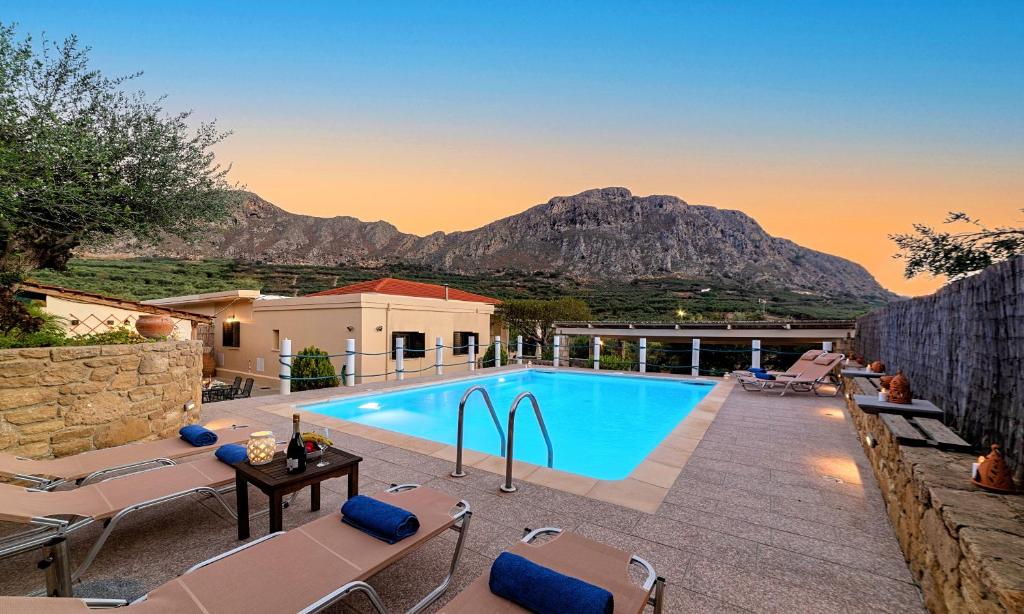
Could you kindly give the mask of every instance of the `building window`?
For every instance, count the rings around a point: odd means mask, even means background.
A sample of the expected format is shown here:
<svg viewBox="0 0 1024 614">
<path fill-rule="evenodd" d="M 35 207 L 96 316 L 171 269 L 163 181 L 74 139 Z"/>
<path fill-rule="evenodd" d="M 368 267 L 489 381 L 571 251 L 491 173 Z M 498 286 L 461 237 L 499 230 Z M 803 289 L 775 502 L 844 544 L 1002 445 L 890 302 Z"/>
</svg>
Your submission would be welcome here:
<svg viewBox="0 0 1024 614">
<path fill-rule="evenodd" d="M 453 355 L 465 355 L 469 353 L 470 336 L 474 339 L 474 353 L 479 354 L 479 336 L 476 332 L 462 331 L 456 331 L 453 335 Z"/>
<path fill-rule="evenodd" d="M 240 322 L 236 320 L 232 321 L 226 321 L 223 323 L 222 346 L 236 348 L 240 347 Z"/>
<path fill-rule="evenodd" d="M 405 358 L 421 358 L 425 356 L 425 334 L 418 332 L 392 332 L 392 360 L 396 359 L 396 353 L 395 349 L 396 340 L 400 338 L 404 339 L 404 352 L 403 354 Z"/>
<path fill-rule="evenodd" d="M 280 329 L 272 329 L 272 349 L 280 351 Z"/>
</svg>

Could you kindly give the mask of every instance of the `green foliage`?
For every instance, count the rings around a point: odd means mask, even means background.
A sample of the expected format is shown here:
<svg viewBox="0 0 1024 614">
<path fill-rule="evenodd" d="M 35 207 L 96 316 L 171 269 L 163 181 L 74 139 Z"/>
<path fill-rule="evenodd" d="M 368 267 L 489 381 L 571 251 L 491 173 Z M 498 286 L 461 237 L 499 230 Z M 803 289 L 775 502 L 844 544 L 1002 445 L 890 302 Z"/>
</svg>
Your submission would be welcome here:
<svg viewBox="0 0 1024 614">
<path fill-rule="evenodd" d="M 411 265 L 392 265 L 375 268 L 343 266 L 284 265 L 220 260 L 188 261 L 160 258 L 131 259 L 77 259 L 70 261 L 67 272 L 40 270 L 33 273 L 33 279 L 45 283 L 138 300 L 239 288 L 261 289 L 267 293 L 295 296 L 385 276 L 442 284 L 508 301 L 526 298 L 553 299 L 568 296 L 578 296 L 590 308 L 590 319 L 676 322 L 678 309 L 710 319 L 759 319 L 762 307 L 757 301 L 760 296 L 768 300 L 767 310 L 770 317 L 796 319 L 851 319 L 886 303 L 882 298 L 868 300 L 854 295 L 828 297 L 760 286 L 754 294 L 748 286 L 720 281 L 667 278 L 639 279 L 627 282 L 593 284 L 562 277 L 538 277 L 515 271 L 462 275 Z M 710 292 L 700 293 L 701 288 L 711 288 Z"/>
<path fill-rule="evenodd" d="M 547 345 L 552 332 L 552 324 L 557 321 L 588 320 L 592 317 L 590 310 L 586 303 L 578 299 L 570 297 L 561 297 L 554 299 L 514 299 L 505 301 L 500 307 L 500 316 L 506 321 L 512 334 L 522 334 L 527 342 Z"/>
<path fill-rule="evenodd" d="M 291 390 L 298 391 L 335 387 L 339 385 L 339 380 L 326 352 L 314 346 L 305 347 L 292 361 L 291 374 Z M 306 378 L 319 378 L 317 379 L 304 379 Z"/>
<path fill-rule="evenodd" d="M 485 368 L 494 367 L 494 356 L 495 354 L 493 342 L 488 348 L 483 356 L 481 364 Z M 507 345 L 504 341 L 501 345 L 501 363 L 503 366 L 509 364 L 509 354 L 507 350 Z"/>
<path fill-rule="evenodd" d="M 138 75 L 110 78 L 89 67 L 88 48 L 81 48 L 73 35 L 60 44 L 17 37 L 14 27 L 0 24 L 0 290 L 0 329 L 29 331 L 42 325 L 14 301 L 12 287 L 29 272 L 41 268 L 63 269 L 76 246 L 126 238 L 153 241 L 167 234 L 193 239 L 209 222 L 225 216 L 232 197 L 225 179 L 226 171 L 215 164 L 212 147 L 227 136 L 211 123 L 192 128 L 190 113 L 166 113 L 159 100 L 147 101 L 143 93 L 125 93 L 124 85 Z"/>
<path fill-rule="evenodd" d="M 624 358 L 618 354 L 614 354 L 602 353 L 600 359 L 600 368 L 604 370 L 633 371 L 638 371 L 638 363 L 636 359 L 630 356 Z"/>
<path fill-rule="evenodd" d="M 45 312 L 37 305 L 27 305 L 26 310 L 29 315 L 42 323 L 36 329 L 27 331 L 16 327 L 0 335 L 0 349 L 38 347 L 132 344 L 153 342 L 160 340 L 145 338 L 132 329 L 124 326 L 105 332 L 74 336 L 67 335 L 60 317 Z"/>
<path fill-rule="evenodd" d="M 963 212 L 950 212 L 944 224 L 966 224 L 970 229 L 958 233 L 939 232 L 928 226 L 921 224 L 914 224 L 915 234 L 895 234 L 889 236 L 902 252 L 894 256 L 905 261 L 905 278 L 912 278 L 923 273 L 933 276 L 944 276 L 953 281 L 981 270 L 993 264 L 1024 253 L 1024 228 L 999 227 L 990 229 Z"/>
</svg>

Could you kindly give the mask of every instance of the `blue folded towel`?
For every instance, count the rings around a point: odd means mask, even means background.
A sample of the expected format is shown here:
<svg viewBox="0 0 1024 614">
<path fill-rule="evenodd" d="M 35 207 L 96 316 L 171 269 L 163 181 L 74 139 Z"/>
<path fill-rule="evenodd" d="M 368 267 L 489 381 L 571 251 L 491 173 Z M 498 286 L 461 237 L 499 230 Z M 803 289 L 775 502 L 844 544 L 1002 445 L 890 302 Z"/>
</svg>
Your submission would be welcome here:
<svg viewBox="0 0 1024 614">
<path fill-rule="evenodd" d="M 561 614 L 570 612 L 576 614 L 612 614 L 614 607 L 613 595 L 607 590 L 536 564 L 519 555 L 505 552 L 498 556 L 490 568 L 489 587 L 491 592 L 538 614 Z"/>
<path fill-rule="evenodd" d="M 223 462 L 232 465 L 247 460 L 247 452 L 245 447 L 239 444 L 227 444 L 218 448 L 214 455 Z"/>
<path fill-rule="evenodd" d="M 216 433 L 197 424 L 183 426 L 179 431 L 181 438 L 194 446 L 209 446 L 215 444 L 218 440 Z"/>
<path fill-rule="evenodd" d="M 765 372 L 754 372 L 754 376 L 758 379 L 765 380 L 775 380 L 776 378 L 775 376 L 769 373 Z"/>
<path fill-rule="evenodd" d="M 399 507 L 391 505 L 363 495 L 356 495 L 345 502 L 341 509 L 342 521 L 347 524 L 389 544 L 393 544 L 414 534 L 418 531 L 420 524 L 418 518 L 410 512 Z"/>
<path fill-rule="evenodd" d="M 747 369 L 747 370 L 752 373 L 766 373 L 765 369 L 757 367 L 751 367 Z"/>
</svg>

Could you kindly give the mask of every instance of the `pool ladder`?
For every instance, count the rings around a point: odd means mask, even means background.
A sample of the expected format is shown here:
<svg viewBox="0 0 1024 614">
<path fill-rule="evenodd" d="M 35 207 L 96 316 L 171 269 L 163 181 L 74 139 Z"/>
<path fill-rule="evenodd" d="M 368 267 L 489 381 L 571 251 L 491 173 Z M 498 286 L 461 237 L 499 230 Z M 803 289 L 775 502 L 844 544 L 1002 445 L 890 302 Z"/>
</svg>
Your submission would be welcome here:
<svg viewBox="0 0 1024 614">
<path fill-rule="evenodd" d="M 553 449 L 550 437 L 539 406 L 535 396 L 530 392 L 520 393 L 511 404 L 508 417 L 508 424 L 507 447 L 505 434 L 501 427 L 486 389 L 482 386 L 473 386 L 464 393 L 459 405 L 456 462 L 456 470 L 451 473 L 452 477 L 463 477 L 467 474 L 462 470 L 463 442 L 464 429 L 463 425 L 465 406 L 466 402 L 473 392 L 480 391 L 484 398 L 501 441 L 501 455 L 506 458 L 506 471 L 504 484 L 499 487 L 501 491 L 511 493 L 517 490 L 512 481 L 512 475 L 514 452 L 514 439 L 515 417 L 518 407 L 523 400 L 529 398 L 547 447 L 547 464 L 548 468 L 553 468 Z"/>
</svg>

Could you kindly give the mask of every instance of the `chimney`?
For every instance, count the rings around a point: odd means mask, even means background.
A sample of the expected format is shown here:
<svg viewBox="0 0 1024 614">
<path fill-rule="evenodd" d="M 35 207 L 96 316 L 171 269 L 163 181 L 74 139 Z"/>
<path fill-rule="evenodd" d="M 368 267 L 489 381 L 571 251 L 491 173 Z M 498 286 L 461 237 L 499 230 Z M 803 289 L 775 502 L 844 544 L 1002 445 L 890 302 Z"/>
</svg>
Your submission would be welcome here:
<svg viewBox="0 0 1024 614">
<path fill-rule="evenodd" d="M 449 288 L 448 284 L 444 284 L 444 298 L 446 301 L 449 300 Z"/>
</svg>

